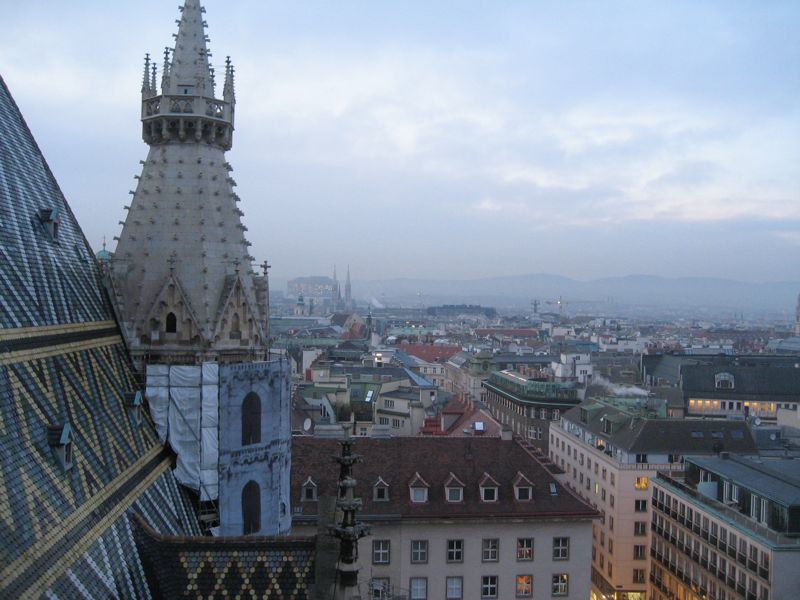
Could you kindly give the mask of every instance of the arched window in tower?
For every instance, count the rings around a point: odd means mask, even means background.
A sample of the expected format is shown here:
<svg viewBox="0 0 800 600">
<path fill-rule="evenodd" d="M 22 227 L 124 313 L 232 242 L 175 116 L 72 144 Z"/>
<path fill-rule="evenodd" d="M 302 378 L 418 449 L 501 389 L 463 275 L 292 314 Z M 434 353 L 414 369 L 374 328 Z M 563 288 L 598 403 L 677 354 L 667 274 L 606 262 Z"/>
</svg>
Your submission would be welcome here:
<svg viewBox="0 0 800 600">
<path fill-rule="evenodd" d="M 166 317 L 166 333 L 177 333 L 177 317 L 173 312 L 169 312 Z"/>
<path fill-rule="evenodd" d="M 234 313 L 231 318 L 230 335 L 230 339 L 241 339 L 240 320 L 238 313 Z"/>
<path fill-rule="evenodd" d="M 242 404 L 242 446 L 260 443 L 261 439 L 261 402 L 260 397 L 256 394 L 250 391 L 245 397 Z"/>
<path fill-rule="evenodd" d="M 242 506 L 243 528 L 243 534 L 246 535 L 253 533 L 258 533 L 260 530 L 260 487 L 254 480 L 249 480 L 242 490 Z"/>
</svg>

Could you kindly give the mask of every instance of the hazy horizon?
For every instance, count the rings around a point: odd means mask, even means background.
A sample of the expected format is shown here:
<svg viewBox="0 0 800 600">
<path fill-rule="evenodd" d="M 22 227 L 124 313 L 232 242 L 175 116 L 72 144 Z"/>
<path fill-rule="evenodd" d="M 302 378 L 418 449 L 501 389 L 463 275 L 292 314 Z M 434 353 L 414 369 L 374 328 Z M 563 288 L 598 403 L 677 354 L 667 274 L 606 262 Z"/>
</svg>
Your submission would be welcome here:
<svg viewBox="0 0 800 600">
<path fill-rule="evenodd" d="M 341 280 L 349 263 L 355 280 L 403 279 L 463 280 L 549 272 L 581 281 L 639 274 L 666 277 L 711 277 L 748 282 L 793 282 L 800 276 L 800 6 L 795 2 L 745 3 L 507 3 L 501 7 L 461 2 L 384 4 L 307 2 L 290 4 L 204 0 L 213 63 L 218 66 L 230 55 L 237 70 L 237 110 L 233 149 L 229 154 L 254 257 L 271 261 L 275 279 L 331 274 L 336 263 Z M 140 138 L 140 85 L 144 52 L 160 60 L 164 45 L 172 45 L 178 14 L 175 2 L 109 3 L 86 1 L 15 4 L 5 7 L 0 70 L 91 244 L 98 250 L 105 235 L 111 249 L 147 148 Z"/>
</svg>

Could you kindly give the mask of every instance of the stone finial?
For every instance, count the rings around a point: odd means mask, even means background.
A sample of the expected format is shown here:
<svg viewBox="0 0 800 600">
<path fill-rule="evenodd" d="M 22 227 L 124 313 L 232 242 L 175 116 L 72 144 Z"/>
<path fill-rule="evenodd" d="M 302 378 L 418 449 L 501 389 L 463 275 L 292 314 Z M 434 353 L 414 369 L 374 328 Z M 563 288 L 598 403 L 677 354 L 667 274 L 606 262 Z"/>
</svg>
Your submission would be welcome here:
<svg viewBox="0 0 800 600">
<path fill-rule="evenodd" d="M 150 88 L 150 66 L 151 62 L 149 53 L 146 53 L 144 62 L 143 77 L 141 90 L 143 97 L 148 97 L 152 95 L 152 91 Z"/>
</svg>

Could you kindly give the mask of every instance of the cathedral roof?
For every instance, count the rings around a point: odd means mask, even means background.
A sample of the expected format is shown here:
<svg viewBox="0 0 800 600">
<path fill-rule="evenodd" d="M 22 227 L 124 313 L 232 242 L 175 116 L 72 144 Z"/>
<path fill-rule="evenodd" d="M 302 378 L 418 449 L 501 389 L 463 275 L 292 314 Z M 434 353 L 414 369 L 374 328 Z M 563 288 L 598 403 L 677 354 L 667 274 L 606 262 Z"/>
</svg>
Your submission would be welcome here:
<svg viewBox="0 0 800 600">
<path fill-rule="evenodd" d="M 138 556 L 126 515 L 128 508 L 145 512 L 150 525 L 163 532 L 187 534 L 198 530 L 169 470 L 170 458 L 163 450 L 148 419 L 134 403 L 126 403 L 126 395 L 136 390 L 137 384 L 111 310 L 99 285 L 98 270 L 83 234 L 7 88 L 0 77 L 0 323 L 0 569 L 0 597 L 42 596 L 49 590 L 60 597 L 77 597 L 92 589 L 96 597 L 147 597 L 147 583 L 141 572 L 131 568 Z"/>
</svg>

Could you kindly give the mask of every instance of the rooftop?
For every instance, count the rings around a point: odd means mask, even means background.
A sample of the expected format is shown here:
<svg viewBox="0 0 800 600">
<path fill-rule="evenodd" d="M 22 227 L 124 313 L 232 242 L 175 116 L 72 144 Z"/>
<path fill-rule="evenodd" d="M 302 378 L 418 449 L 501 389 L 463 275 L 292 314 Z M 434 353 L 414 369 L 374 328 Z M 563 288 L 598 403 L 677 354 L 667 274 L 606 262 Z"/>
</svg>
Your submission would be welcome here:
<svg viewBox="0 0 800 600">
<path fill-rule="evenodd" d="M 386 439 L 358 438 L 354 445 L 354 452 L 366 458 L 355 467 L 356 486 L 355 495 L 363 500 L 363 509 L 358 516 L 364 520 L 407 518 L 459 518 L 520 517 L 543 518 L 565 516 L 591 518 L 597 515 L 595 511 L 559 484 L 541 464 L 532 458 L 517 442 L 493 437 L 441 437 L 388 438 Z M 316 518 L 317 502 L 299 501 L 302 486 L 310 477 L 317 486 L 319 495 L 336 495 L 338 470 L 332 467 L 331 457 L 338 454 L 339 447 L 336 441 L 309 437 L 298 437 L 293 439 L 292 458 L 292 495 L 295 518 Z M 453 474 L 464 484 L 463 502 L 445 502 L 445 484 Z M 487 474 L 498 483 L 498 502 L 481 502 L 480 483 Z M 427 502 L 411 503 L 409 484 L 416 478 L 421 478 L 429 485 Z M 514 484 L 520 474 L 532 483 L 533 498 L 529 501 L 516 501 Z M 380 479 L 389 486 L 389 501 L 373 500 L 373 487 Z"/>
</svg>

